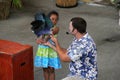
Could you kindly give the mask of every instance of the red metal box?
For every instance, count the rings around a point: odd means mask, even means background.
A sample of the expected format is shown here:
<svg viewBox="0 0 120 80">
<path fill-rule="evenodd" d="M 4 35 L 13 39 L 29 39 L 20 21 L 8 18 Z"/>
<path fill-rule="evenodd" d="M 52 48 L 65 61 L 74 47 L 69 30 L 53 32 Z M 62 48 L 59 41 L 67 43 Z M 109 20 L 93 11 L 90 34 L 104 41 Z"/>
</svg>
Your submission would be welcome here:
<svg viewBox="0 0 120 80">
<path fill-rule="evenodd" d="M 18 43 L 5 40 L 0 40 L 0 80 L 34 80 L 34 76 L 33 63 L 33 47 L 29 45 L 25 45 Z"/>
</svg>

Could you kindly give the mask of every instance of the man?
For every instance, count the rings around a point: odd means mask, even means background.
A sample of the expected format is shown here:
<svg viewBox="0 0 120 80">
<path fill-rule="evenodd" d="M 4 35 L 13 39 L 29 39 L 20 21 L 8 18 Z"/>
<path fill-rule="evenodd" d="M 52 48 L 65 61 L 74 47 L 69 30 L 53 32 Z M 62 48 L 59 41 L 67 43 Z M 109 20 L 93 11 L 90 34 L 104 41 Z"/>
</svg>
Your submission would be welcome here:
<svg viewBox="0 0 120 80">
<path fill-rule="evenodd" d="M 86 32 L 86 28 L 87 24 L 85 20 L 83 18 L 77 17 L 75 17 L 71 19 L 69 26 L 69 33 L 73 35 L 74 37 L 74 38 L 68 49 L 63 49 L 60 45 L 57 39 L 53 36 L 51 36 L 52 41 L 55 43 L 55 46 L 54 46 L 49 43 L 47 43 L 45 44 L 51 47 L 55 50 L 56 50 L 61 60 L 65 62 L 70 62 L 69 66 L 70 74 L 65 78 L 61 80 L 97 80 L 97 73 L 98 75 L 97 68 L 97 51 L 96 46 L 93 40 L 90 35 Z"/>
</svg>

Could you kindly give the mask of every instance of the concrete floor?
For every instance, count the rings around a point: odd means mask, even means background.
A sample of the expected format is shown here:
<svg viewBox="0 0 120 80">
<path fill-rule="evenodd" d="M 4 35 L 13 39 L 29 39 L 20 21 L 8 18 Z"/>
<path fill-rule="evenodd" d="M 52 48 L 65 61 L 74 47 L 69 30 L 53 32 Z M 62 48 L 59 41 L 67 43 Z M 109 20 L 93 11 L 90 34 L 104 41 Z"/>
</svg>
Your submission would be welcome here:
<svg viewBox="0 0 120 80">
<path fill-rule="evenodd" d="M 10 16 L 7 20 L 1 20 L 0 23 L 0 39 L 10 40 L 24 44 L 29 44 L 33 46 L 34 50 L 34 56 L 37 49 L 37 44 L 35 43 L 35 39 L 36 37 L 31 31 L 30 27 L 32 26 L 30 25 L 31 21 L 33 21 L 35 13 L 41 11 L 47 13 L 52 10 L 55 10 L 59 12 L 60 16 L 60 17 L 58 24 L 59 28 L 60 26 L 60 31 L 58 36 L 60 44 L 65 48 L 67 48 L 71 42 L 73 37 L 70 35 L 66 35 L 65 32 L 68 31 L 69 22 L 72 17 L 78 16 L 82 17 L 87 21 L 88 25 L 87 31 L 89 32 L 95 41 L 97 45 L 98 51 L 98 61 L 99 75 L 99 79 L 97 80 L 120 80 L 120 76 L 119 78 L 120 72 L 120 57 L 119 59 L 120 53 L 120 27 L 118 24 L 118 12 L 114 7 L 108 6 L 91 6 L 86 4 L 82 4 L 79 2 L 78 1 L 78 6 L 73 8 L 62 8 L 56 7 L 55 2 L 52 0 L 41 0 L 38 2 L 36 2 L 36 6 L 26 6 L 24 9 L 20 10 L 12 10 Z M 68 63 L 66 63 L 62 62 L 62 69 L 58 70 L 56 70 L 56 80 L 60 80 L 60 79 L 65 77 L 68 73 L 69 72 L 68 67 Z M 42 69 L 40 68 L 34 68 L 34 80 L 43 80 Z"/>
</svg>

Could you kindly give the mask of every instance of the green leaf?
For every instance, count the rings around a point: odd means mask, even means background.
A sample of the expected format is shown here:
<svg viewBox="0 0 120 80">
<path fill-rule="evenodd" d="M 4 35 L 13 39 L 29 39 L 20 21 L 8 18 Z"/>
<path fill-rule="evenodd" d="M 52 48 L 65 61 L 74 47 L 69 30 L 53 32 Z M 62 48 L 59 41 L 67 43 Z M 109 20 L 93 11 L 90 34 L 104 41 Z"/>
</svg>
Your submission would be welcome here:
<svg viewBox="0 0 120 80">
<path fill-rule="evenodd" d="M 22 4 L 21 0 L 12 0 L 12 5 L 18 8 L 22 8 Z"/>
</svg>

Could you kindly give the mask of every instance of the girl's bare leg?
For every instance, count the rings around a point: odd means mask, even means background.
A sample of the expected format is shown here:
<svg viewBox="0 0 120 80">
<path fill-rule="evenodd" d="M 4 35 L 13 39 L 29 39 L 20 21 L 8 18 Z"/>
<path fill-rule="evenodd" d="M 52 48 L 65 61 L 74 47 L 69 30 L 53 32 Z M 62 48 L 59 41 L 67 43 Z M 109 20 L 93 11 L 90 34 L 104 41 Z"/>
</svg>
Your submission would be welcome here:
<svg viewBox="0 0 120 80">
<path fill-rule="evenodd" d="M 44 80 L 49 80 L 49 68 L 43 68 L 43 70 Z"/>
<path fill-rule="evenodd" d="M 49 80 L 55 80 L 55 69 L 51 67 L 49 67 Z"/>
</svg>

